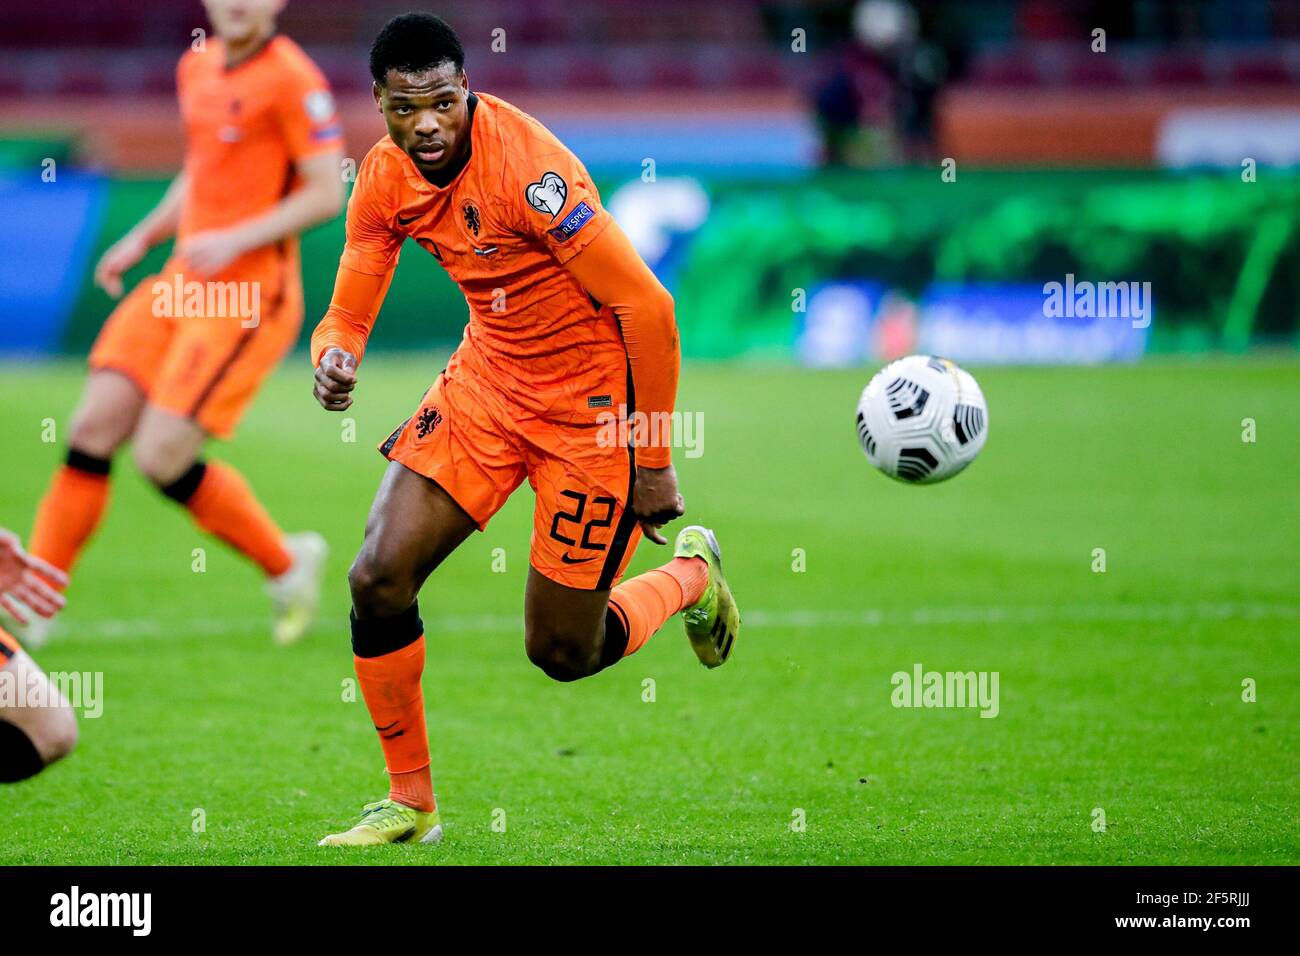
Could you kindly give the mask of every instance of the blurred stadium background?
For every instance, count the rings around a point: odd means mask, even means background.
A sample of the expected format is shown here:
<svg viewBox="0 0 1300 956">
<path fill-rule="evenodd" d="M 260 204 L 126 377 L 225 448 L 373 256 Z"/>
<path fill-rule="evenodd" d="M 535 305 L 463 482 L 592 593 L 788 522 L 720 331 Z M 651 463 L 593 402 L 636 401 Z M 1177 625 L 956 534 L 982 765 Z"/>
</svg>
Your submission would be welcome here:
<svg viewBox="0 0 1300 956">
<path fill-rule="evenodd" d="M 925 349 L 977 364 L 1131 361 L 1145 353 L 1296 345 L 1300 294 L 1300 4 L 1289 0 L 1022 0 L 811 2 L 744 0 L 572 3 L 561 0 L 485 0 L 438 5 L 465 40 L 471 85 L 514 101 L 554 129 L 586 162 L 610 207 L 676 296 L 687 358 L 755 358 L 823 365 L 859 364 Z M 175 61 L 205 19 L 199 3 L 170 0 L 49 0 L 0 10 L 0 185 L 6 228 L 0 236 L 0 352 L 11 358 L 84 354 L 111 304 L 89 281 L 94 259 L 154 203 L 181 160 L 173 80 Z M 358 161 L 385 130 L 369 99 L 365 52 L 380 24 L 410 3 L 291 0 L 280 25 L 324 67 L 343 106 L 349 155 Z M 466 319 L 464 300 L 429 257 L 407 256 L 389 299 L 374 345 L 397 350 L 454 344 Z M 1041 313 L 1042 285 L 1071 275 L 1090 281 L 1150 281 L 1155 320 L 1143 330 L 1122 319 L 1048 319 Z M 303 246 L 308 332 L 327 302 L 342 237 L 342 220 L 314 231 Z M 134 277 L 162 261 L 159 249 Z"/>
</svg>

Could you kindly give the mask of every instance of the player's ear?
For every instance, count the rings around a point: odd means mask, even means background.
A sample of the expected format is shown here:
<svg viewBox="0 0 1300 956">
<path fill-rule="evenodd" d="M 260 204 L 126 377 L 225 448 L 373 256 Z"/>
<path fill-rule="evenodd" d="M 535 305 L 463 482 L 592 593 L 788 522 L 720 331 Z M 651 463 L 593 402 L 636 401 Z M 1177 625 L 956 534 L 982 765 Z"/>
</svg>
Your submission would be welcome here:
<svg viewBox="0 0 1300 956">
<path fill-rule="evenodd" d="M 382 113 L 382 95 L 383 89 L 379 83 L 372 81 L 372 95 L 379 111 Z"/>
<path fill-rule="evenodd" d="M 467 74 L 462 67 L 461 74 L 461 87 L 468 92 L 468 87 Z"/>
</svg>

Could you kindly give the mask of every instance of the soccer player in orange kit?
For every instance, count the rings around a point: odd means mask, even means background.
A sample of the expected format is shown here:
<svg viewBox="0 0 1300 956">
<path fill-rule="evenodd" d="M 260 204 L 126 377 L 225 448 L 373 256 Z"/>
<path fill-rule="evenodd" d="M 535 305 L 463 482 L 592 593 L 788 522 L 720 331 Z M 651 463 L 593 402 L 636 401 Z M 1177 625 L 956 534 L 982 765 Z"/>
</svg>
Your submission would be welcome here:
<svg viewBox="0 0 1300 956">
<path fill-rule="evenodd" d="M 177 64 L 177 85 L 185 133 L 186 163 L 156 209 L 105 253 L 95 269 L 96 282 L 115 298 L 122 295 L 122 276 L 153 247 L 175 234 L 176 247 L 160 274 L 143 279 L 110 315 L 89 358 L 90 373 L 71 427 L 66 463 L 56 472 L 37 512 L 30 547 L 32 554 L 68 572 L 94 532 L 108 503 L 110 460 L 130 440 L 138 467 L 166 495 L 185 507 L 199 526 L 228 543 L 263 569 L 274 608 L 273 636 L 282 644 L 301 638 L 315 613 L 326 547 L 316 533 L 284 535 L 235 468 L 198 457 L 209 436 L 228 438 L 264 380 L 295 343 L 304 316 L 297 234 L 338 214 L 343 203 L 341 130 L 327 83 L 313 62 L 290 39 L 275 34 L 275 19 L 285 0 L 203 0 L 216 36 L 186 53 Z"/>
<path fill-rule="evenodd" d="M 361 164 L 347 213 L 347 237 L 330 308 L 312 338 L 316 398 L 328 411 L 350 407 L 359 363 L 406 237 L 437 259 L 462 289 L 471 310 L 463 340 L 416 410 L 379 448 L 390 462 L 367 521 L 364 544 L 350 571 L 355 669 L 391 775 L 389 796 L 366 806 L 355 827 L 321 840 L 325 846 L 439 841 L 442 831 L 432 787 L 421 682 L 426 647 L 416 597 L 427 576 L 474 530 L 483 528 L 525 478 L 537 494 L 525 599 L 525 648 L 530 659 L 556 681 L 585 678 L 631 654 L 679 610 L 699 660 L 713 668 L 729 659 L 739 627 L 739 613 L 723 575 L 717 540 L 707 528 L 687 527 L 678 537 L 673 561 L 617 586 L 642 532 L 664 545 L 658 527 L 684 513 L 667 440 L 644 432 L 624 442 L 602 441 L 601 416 L 623 406 L 661 422 L 673 410 L 680 361 L 673 302 L 603 206 L 584 166 L 542 124 L 498 98 L 468 90 L 462 46 L 452 28 L 435 16 L 409 13 L 389 21 L 375 41 L 370 58 L 374 97 L 389 129 Z"/>
</svg>

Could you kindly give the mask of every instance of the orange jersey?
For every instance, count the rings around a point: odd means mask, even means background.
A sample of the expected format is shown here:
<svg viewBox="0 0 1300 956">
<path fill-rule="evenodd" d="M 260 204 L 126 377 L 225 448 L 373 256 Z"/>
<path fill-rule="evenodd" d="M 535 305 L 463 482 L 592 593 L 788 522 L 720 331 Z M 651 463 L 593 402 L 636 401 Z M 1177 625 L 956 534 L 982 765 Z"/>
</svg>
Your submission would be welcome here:
<svg viewBox="0 0 1300 956">
<path fill-rule="evenodd" d="M 291 39 L 276 35 L 252 56 L 229 70 L 225 64 L 226 52 L 220 39 L 210 39 L 202 52 L 191 50 L 181 57 L 177 70 L 178 93 L 185 134 L 187 188 L 181 211 L 178 239 L 204 230 L 231 226 L 269 211 L 297 186 L 295 163 L 318 153 L 342 148 L 342 131 L 327 83 L 319 69 Z M 222 271 L 221 278 L 264 282 L 263 299 L 276 295 L 280 282 L 299 283 L 297 238 L 246 253 Z"/>
<path fill-rule="evenodd" d="M 239 304 L 251 305 L 253 288 L 257 293 L 257 315 L 185 316 L 179 295 L 159 312 L 161 297 L 156 288 L 173 289 L 187 264 L 174 253 L 158 275 L 145 278 L 115 309 L 98 336 L 90 357 L 91 368 L 113 370 L 130 377 L 155 406 L 192 419 L 213 435 L 229 437 L 264 379 L 296 341 L 302 318 L 302 291 L 296 237 L 245 253 L 211 278 L 209 285 L 240 283 Z M 228 227 L 269 212 L 297 185 L 296 163 L 316 154 L 341 148 L 341 133 L 330 92 L 319 70 L 290 39 L 275 36 L 250 58 L 227 70 L 222 42 L 210 39 L 204 52 L 188 51 L 178 63 L 177 82 L 186 140 L 185 187 L 177 238 L 209 229 Z"/>
<path fill-rule="evenodd" d="M 377 143 L 362 162 L 348 208 L 346 246 L 340 261 L 343 268 L 374 276 L 388 276 L 396 266 L 401 244 L 409 237 L 436 258 L 464 293 L 471 313 L 455 363 L 473 375 L 500 384 L 525 410 L 551 421 L 580 423 L 590 420 L 592 401 L 617 405 L 626 400 L 628 356 L 613 307 L 594 302 L 564 265 L 601 235 L 612 221 L 582 163 L 535 119 L 494 96 L 478 93 L 473 107 L 470 162 L 451 183 L 441 189 L 425 180 L 409 158 L 388 136 Z M 312 349 L 315 361 L 328 345 L 341 345 L 359 356 L 365 342 L 319 332 Z M 660 360 L 672 360 L 675 382 L 676 352 Z"/>
</svg>

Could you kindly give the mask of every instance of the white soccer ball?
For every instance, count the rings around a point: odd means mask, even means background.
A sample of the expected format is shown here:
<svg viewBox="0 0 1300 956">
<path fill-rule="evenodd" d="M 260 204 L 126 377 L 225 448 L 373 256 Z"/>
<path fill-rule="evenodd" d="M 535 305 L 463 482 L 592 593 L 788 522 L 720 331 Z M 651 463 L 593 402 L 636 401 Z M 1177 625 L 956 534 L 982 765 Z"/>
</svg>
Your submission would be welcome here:
<svg viewBox="0 0 1300 956">
<path fill-rule="evenodd" d="M 857 431 L 861 446 L 871 464 L 889 476 L 904 482 L 921 484 L 938 482 L 953 476 L 970 464 L 982 449 L 987 438 L 988 414 L 986 402 L 974 377 L 947 359 L 915 354 L 888 364 L 869 381 L 857 405 Z"/>
</svg>

